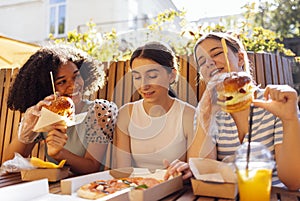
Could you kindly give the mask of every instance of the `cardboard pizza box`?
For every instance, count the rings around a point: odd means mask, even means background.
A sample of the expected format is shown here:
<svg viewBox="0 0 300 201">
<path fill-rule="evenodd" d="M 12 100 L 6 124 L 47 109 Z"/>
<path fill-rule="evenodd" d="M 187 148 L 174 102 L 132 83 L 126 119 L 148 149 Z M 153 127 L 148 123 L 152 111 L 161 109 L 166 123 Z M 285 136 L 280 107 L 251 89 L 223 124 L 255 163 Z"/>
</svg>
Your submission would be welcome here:
<svg viewBox="0 0 300 201">
<path fill-rule="evenodd" d="M 30 181 L 42 179 L 46 178 L 47 179 L 51 182 L 55 182 L 65 178 L 69 176 L 69 172 L 70 168 L 68 167 L 65 167 L 61 168 L 55 168 L 51 169 L 45 168 L 41 168 L 26 170 L 21 170 L 21 179 L 24 181 Z"/>
<path fill-rule="evenodd" d="M 200 158 L 190 158 L 189 164 L 195 178 L 194 180 L 192 177 L 191 181 L 194 195 L 200 195 L 204 196 L 224 198 L 231 199 L 235 199 L 238 192 L 237 181 L 235 173 L 232 167 L 229 166 L 229 164 L 214 160 L 210 159 Z"/>
<path fill-rule="evenodd" d="M 165 175 L 165 170 L 156 170 L 155 172 L 151 172 L 145 168 L 130 168 L 123 168 L 85 175 L 61 180 L 61 190 L 62 194 L 72 195 L 74 198 L 78 199 L 76 192 L 81 186 L 87 184 L 96 180 L 104 180 L 116 178 L 129 177 L 150 177 L 158 179 L 163 179 L 164 173 Z M 163 182 L 151 188 L 144 190 L 137 190 L 129 188 L 117 192 L 99 199 L 97 199 L 98 201 L 102 200 L 123 201 L 128 201 L 132 200 L 137 201 L 141 200 L 145 201 L 149 201 L 158 200 L 183 188 L 183 183 L 181 175 Z M 80 200 L 88 200 L 82 198 Z"/>
<path fill-rule="evenodd" d="M 59 201 L 77 201 L 77 199 L 75 199 L 69 195 L 62 195 L 49 193 L 48 179 L 42 179 L 40 180 L 39 180 L 12 185 L 0 188 L 0 194 L 1 200 L 6 201 L 48 201 L 52 200 Z"/>
<path fill-rule="evenodd" d="M 32 200 L 41 196 L 47 195 L 49 193 L 48 180 L 46 179 L 41 179 L 43 180 L 39 180 L 31 182 L 27 182 L 4 187 L 0 188 L 0 194 L 1 200 L 10 201 L 14 201 L 19 200 L 17 201 L 28 200 Z"/>
</svg>

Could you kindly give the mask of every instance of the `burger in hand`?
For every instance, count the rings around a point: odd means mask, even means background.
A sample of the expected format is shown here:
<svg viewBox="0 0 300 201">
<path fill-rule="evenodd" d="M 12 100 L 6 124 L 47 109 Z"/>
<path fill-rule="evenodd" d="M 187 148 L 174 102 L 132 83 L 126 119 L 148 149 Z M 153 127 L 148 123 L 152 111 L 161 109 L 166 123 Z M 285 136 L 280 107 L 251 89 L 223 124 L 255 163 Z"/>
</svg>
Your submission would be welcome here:
<svg viewBox="0 0 300 201">
<path fill-rule="evenodd" d="M 73 101 L 71 98 L 64 96 L 59 96 L 54 100 L 52 101 L 50 105 L 44 106 L 47 109 L 57 114 L 65 117 L 69 119 L 70 120 L 74 121 L 75 117 L 75 106 Z"/>
<path fill-rule="evenodd" d="M 254 91 L 258 88 L 254 85 L 252 78 L 245 72 L 233 72 L 231 73 L 227 73 L 224 79 L 216 85 L 217 97 L 217 104 L 220 105 L 222 110 L 229 113 L 241 111 L 247 108 L 252 103 Z"/>
</svg>

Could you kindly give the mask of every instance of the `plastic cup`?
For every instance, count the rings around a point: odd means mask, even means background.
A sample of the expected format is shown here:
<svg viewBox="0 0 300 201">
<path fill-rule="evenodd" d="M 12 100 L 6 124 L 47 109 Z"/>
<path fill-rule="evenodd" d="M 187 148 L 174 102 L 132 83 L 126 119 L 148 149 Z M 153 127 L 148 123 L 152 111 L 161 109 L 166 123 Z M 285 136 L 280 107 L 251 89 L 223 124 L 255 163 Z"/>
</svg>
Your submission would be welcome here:
<svg viewBox="0 0 300 201">
<path fill-rule="evenodd" d="M 240 201 L 252 201 L 256 200 L 263 201 L 269 201 L 272 182 L 272 171 L 275 163 L 273 159 L 270 151 L 265 146 L 260 143 L 256 142 L 251 142 L 250 147 L 249 162 L 247 167 L 247 157 L 248 143 L 242 144 L 240 148 L 236 151 L 235 156 L 235 164 L 238 181 L 238 184 Z"/>
</svg>

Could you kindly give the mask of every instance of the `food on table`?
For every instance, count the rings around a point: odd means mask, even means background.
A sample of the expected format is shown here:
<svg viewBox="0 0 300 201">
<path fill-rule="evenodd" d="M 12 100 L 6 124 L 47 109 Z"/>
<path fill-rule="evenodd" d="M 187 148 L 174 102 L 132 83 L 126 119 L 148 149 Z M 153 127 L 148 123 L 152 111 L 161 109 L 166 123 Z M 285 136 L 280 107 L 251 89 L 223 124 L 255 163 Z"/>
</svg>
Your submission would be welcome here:
<svg viewBox="0 0 300 201">
<path fill-rule="evenodd" d="M 77 195 L 80 197 L 88 199 L 97 199 L 108 195 L 127 188 L 131 188 L 144 190 L 145 189 L 150 188 L 164 181 L 153 178 L 135 177 L 131 177 L 133 178 L 125 178 L 106 180 L 98 180 L 84 185 L 80 187 L 77 191 Z"/>
<path fill-rule="evenodd" d="M 216 85 L 217 97 L 217 104 L 220 105 L 222 110 L 226 112 L 235 112 L 243 110 L 248 107 L 251 103 L 253 99 L 253 96 L 254 92 L 257 88 L 254 84 L 251 77 L 245 72 L 230 72 L 232 73 L 227 73 L 225 77 L 221 82 Z"/>
<path fill-rule="evenodd" d="M 59 96 L 54 100 L 52 101 L 50 105 L 48 105 L 44 106 L 44 107 L 53 112 L 59 115 L 66 117 L 71 120 L 74 120 L 75 118 L 75 106 L 73 101 L 71 98 L 64 96 Z"/>
<path fill-rule="evenodd" d="M 32 157 L 30 160 L 30 162 L 34 167 L 41 168 L 62 168 L 64 165 L 66 161 L 66 160 L 59 161 L 61 162 L 58 165 L 54 163 L 50 162 L 44 161 L 43 160 L 36 157 Z"/>
</svg>

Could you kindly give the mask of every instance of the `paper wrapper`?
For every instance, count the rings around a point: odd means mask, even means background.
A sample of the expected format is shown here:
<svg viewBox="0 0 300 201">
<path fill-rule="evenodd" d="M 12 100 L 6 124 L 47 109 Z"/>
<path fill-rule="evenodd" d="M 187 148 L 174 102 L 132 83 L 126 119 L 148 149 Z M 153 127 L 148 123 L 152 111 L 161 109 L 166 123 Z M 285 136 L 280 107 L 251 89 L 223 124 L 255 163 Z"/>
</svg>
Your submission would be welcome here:
<svg viewBox="0 0 300 201">
<path fill-rule="evenodd" d="M 234 199 L 236 196 L 238 191 L 237 188 L 237 184 L 235 172 L 229 164 L 210 159 L 202 158 L 190 158 L 189 161 L 190 168 L 195 178 L 192 178 L 191 181 L 194 195 L 199 195 L 213 197 L 217 197 L 230 199 Z"/>
<path fill-rule="evenodd" d="M 236 182 L 236 177 L 235 173 L 230 166 L 226 163 L 210 159 L 200 158 L 191 158 L 189 162 L 190 167 L 193 174 L 197 180 L 201 180 L 205 181 L 223 183 L 225 182 L 234 183 Z"/>
<path fill-rule="evenodd" d="M 87 114 L 87 112 L 82 113 L 78 114 L 75 115 L 75 120 L 73 121 L 69 119 L 68 118 L 57 114 L 43 107 L 41 110 L 41 113 L 39 118 L 34 128 L 33 129 L 34 132 L 46 132 L 50 131 L 51 127 L 52 124 L 57 123 L 61 121 L 64 121 L 68 127 L 79 124 L 80 123 L 83 121 Z"/>
</svg>

